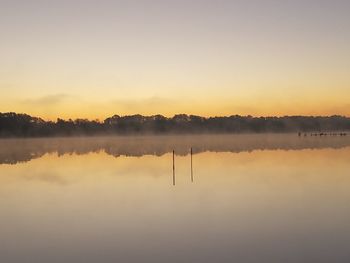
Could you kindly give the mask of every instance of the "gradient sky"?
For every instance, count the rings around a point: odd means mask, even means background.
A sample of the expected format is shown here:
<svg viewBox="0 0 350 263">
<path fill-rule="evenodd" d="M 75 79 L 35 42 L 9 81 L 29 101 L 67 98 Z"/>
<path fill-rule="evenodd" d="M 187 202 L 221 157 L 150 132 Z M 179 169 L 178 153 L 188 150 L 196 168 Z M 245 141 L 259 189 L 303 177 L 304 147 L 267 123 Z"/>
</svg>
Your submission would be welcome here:
<svg viewBox="0 0 350 263">
<path fill-rule="evenodd" d="M 341 114 L 350 116 L 350 1 L 299 0 L 279 1 L 266 0 L 240 1 L 203 0 L 121 1 L 58 0 L 54 1 L 0 0 L 0 112 L 23 112 L 49 119 L 82 117 L 91 119 L 98 118 L 102 119 L 114 114 L 161 114 L 170 116 L 176 113 L 185 113 L 203 115 L 229 115 L 233 114 L 270 115 L 314 114 L 321 115 Z"/>
</svg>

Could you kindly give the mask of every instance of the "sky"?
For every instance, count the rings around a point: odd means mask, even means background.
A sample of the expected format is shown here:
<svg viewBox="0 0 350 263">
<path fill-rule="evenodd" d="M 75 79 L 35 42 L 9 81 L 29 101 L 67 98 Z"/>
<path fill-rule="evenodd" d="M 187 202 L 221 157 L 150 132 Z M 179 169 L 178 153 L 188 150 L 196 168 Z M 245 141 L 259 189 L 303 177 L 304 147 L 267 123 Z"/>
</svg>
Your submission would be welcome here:
<svg viewBox="0 0 350 263">
<path fill-rule="evenodd" d="M 137 0 L 114 1 L 48 0 L 0 0 L 0 112 L 26 113 L 46 119 L 73 118 L 103 119 L 112 115 L 141 114 L 147 115 L 158 114 L 169 116 L 179 113 L 213 116 L 232 115 L 236 114 L 260 116 L 275 115 L 350 115 L 350 1 L 332 0 L 250 0 L 241 1 L 207 0 Z"/>
</svg>

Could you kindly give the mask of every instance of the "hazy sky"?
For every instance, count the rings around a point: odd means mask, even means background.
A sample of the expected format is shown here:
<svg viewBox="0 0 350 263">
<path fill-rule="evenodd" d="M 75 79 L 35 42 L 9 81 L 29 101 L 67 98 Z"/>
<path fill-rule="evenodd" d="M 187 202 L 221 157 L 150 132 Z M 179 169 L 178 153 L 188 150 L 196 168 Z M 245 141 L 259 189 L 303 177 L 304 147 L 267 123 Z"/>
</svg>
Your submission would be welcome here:
<svg viewBox="0 0 350 263">
<path fill-rule="evenodd" d="M 228 1 L 212 0 L 112 1 L 44 0 L 40 1 L 24 0 L 0 0 L 0 111 L 24 112 L 50 119 L 58 117 L 104 118 L 113 114 L 159 114 L 170 115 L 181 113 L 213 115 L 249 114 L 253 115 L 330 114 L 350 115 L 350 1 L 324 0 L 280 0 Z"/>
</svg>

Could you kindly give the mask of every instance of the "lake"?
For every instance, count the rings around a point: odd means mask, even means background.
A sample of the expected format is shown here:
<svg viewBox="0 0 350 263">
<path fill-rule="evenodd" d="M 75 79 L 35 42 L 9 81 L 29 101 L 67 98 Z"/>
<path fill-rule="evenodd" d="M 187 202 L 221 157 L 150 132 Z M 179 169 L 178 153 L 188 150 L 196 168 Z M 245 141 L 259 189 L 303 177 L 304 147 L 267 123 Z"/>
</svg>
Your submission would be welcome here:
<svg viewBox="0 0 350 263">
<path fill-rule="evenodd" d="M 299 137 L 295 134 L 266 134 L 260 135 L 143 136 L 125 137 L 15 139 L 0 139 L 0 263 L 57 262 L 249 262 L 350 262 L 350 136 Z"/>
</svg>

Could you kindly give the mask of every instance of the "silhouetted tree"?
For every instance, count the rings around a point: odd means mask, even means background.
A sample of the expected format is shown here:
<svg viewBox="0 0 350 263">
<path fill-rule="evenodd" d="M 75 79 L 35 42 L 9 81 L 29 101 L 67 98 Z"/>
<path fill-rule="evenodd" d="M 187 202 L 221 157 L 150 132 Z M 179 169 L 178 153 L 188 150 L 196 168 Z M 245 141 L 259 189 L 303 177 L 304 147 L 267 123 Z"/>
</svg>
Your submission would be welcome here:
<svg viewBox="0 0 350 263">
<path fill-rule="evenodd" d="M 92 135 L 115 134 L 142 134 L 153 133 L 157 134 L 168 133 L 261 133 L 272 132 L 276 133 L 293 132 L 312 132 L 317 133 L 335 131 L 346 131 L 350 130 L 350 118 L 342 116 L 332 116 L 328 117 L 300 116 L 268 117 L 258 117 L 234 115 L 227 117 L 211 117 L 207 118 L 194 115 L 178 114 L 171 118 L 168 118 L 161 115 L 146 116 L 138 115 L 123 116 L 115 115 L 106 119 L 102 122 L 95 120 L 91 121 L 86 119 L 67 120 L 59 119 L 55 122 L 49 121 L 45 121 L 40 118 L 30 116 L 26 114 L 18 114 L 12 112 L 8 113 L 0 113 L 0 137 L 24 137 L 57 136 Z"/>
</svg>

